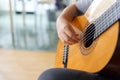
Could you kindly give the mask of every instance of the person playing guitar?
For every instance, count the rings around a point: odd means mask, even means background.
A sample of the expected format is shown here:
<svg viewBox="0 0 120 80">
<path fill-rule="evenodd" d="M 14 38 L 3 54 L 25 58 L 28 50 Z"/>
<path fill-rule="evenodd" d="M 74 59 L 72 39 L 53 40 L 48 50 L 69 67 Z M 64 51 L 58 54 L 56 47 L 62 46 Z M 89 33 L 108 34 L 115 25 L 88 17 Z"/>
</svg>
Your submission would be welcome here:
<svg viewBox="0 0 120 80">
<path fill-rule="evenodd" d="M 88 10 L 88 9 L 94 1 L 98 2 L 103 1 L 104 3 L 104 0 L 93 0 L 95 1 L 89 0 L 78 0 L 74 3 L 73 3 L 66 7 L 58 18 L 56 24 L 56 25 L 58 36 L 63 44 L 66 45 L 73 45 L 79 43 L 81 41 L 81 37 L 80 37 L 81 35 L 77 33 L 76 32 L 74 29 L 72 24 L 71 24 L 73 21 L 77 16 L 81 16 L 85 14 L 86 13 L 85 17 L 86 16 L 91 15 L 85 12 L 91 10 L 91 14 L 92 12 L 92 10 L 90 9 Z M 92 73 L 90 73 L 95 71 L 90 70 L 91 72 L 87 71 L 89 72 L 82 70 L 73 69 L 67 68 L 69 69 L 63 68 L 53 68 L 51 69 L 50 69 L 42 73 L 38 79 L 39 80 L 120 80 L 120 78 L 115 78 L 111 76 L 102 74 L 98 72 Z M 88 47 L 93 44 L 89 42 L 90 40 L 89 41 L 85 43 L 85 47 Z M 86 36 L 87 34 L 87 30 L 88 30 L 89 33 L 89 28 L 86 30 L 86 32 L 84 36 Z M 90 27 L 93 27 L 94 30 L 94 27 L 95 26 L 90 24 Z M 82 55 L 89 55 L 89 51 L 88 53 Z M 113 1 L 117 1 L 115 0 L 110 0 Z M 94 32 L 94 31 L 95 30 L 91 31 Z M 98 5 L 93 5 L 96 6 Z M 90 36 L 87 36 L 87 38 L 88 37 Z M 87 68 L 89 67 L 88 65 Z M 104 7 L 103 5 L 102 7 Z M 100 21 L 99 19 L 98 21 Z M 94 66 L 93 64 L 92 66 Z M 94 39 L 94 36 L 93 37 Z M 84 54 L 84 51 L 83 52 Z M 119 75 L 119 72 L 118 73 Z"/>
</svg>

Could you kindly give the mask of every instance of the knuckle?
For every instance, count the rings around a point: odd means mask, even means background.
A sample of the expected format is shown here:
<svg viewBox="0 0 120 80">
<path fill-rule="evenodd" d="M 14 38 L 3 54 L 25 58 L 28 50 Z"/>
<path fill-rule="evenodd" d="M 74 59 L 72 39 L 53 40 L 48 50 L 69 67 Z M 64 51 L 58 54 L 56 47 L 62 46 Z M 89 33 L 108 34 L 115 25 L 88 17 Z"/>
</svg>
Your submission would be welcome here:
<svg viewBox="0 0 120 80">
<path fill-rule="evenodd" d="M 67 42 L 70 41 L 70 38 L 66 38 L 65 42 L 66 40 Z"/>
<path fill-rule="evenodd" d="M 68 26 L 66 25 L 64 25 L 62 29 L 65 30 L 66 30 Z"/>
<path fill-rule="evenodd" d="M 75 36 L 73 34 L 69 34 L 69 37 L 72 38 Z"/>
</svg>

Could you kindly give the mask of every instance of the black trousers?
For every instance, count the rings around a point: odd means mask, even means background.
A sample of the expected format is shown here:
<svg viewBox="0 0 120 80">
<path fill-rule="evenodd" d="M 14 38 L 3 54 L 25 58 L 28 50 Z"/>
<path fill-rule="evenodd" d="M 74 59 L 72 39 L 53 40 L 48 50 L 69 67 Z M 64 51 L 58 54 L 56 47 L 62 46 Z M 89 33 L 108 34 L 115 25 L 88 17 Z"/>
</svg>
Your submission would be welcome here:
<svg viewBox="0 0 120 80">
<path fill-rule="evenodd" d="M 39 80 L 113 80 L 109 78 L 101 75 L 99 74 L 94 74 L 82 71 L 70 69 L 60 68 L 52 68 L 54 69 L 50 69 L 42 73 L 38 79 Z"/>
</svg>

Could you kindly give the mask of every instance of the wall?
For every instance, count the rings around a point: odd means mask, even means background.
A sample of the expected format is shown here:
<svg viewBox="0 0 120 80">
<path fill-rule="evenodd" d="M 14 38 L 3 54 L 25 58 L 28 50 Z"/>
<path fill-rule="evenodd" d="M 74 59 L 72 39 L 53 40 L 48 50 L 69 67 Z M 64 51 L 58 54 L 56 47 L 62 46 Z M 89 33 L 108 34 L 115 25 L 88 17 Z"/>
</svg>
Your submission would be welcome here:
<svg viewBox="0 0 120 80">
<path fill-rule="evenodd" d="M 10 6 L 9 8 L 9 2 L 10 0 L 0 0 L 0 11 L 9 11 Z M 12 7 L 14 11 L 14 0 L 11 0 L 12 3 Z"/>
</svg>

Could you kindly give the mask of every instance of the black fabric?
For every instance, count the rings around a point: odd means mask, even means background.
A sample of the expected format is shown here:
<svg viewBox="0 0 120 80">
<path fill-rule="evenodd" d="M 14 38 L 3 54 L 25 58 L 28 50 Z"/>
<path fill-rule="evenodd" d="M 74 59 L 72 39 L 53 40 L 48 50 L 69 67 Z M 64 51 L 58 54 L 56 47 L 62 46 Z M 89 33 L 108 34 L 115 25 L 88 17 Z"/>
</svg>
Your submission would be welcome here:
<svg viewBox="0 0 120 80">
<path fill-rule="evenodd" d="M 112 80 L 108 78 L 100 75 L 99 74 L 95 74 L 89 73 L 82 71 L 70 69 L 60 68 L 52 68 L 54 69 L 50 69 L 42 73 L 38 79 L 39 80 Z"/>
</svg>

